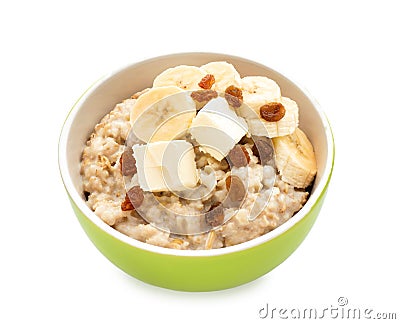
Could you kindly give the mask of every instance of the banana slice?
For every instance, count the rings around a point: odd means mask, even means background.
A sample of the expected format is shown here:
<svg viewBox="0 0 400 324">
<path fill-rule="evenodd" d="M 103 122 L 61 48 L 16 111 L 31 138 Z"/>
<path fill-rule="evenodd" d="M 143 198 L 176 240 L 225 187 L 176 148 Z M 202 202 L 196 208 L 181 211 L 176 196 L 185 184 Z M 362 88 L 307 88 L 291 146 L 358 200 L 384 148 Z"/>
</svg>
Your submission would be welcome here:
<svg viewBox="0 0 400 324">
<path fill-rule="evenodd" d="M 306 135 L 297 127 L 294 132 L 295 133 L 286 136 L 278 137 L 272 139 L 274 145 L 276 165 L 281 176 L 282 180 L 298 188 L 305 188 L 311 184 L 317 171 L 317 165 L 313 147 Z"/>
<path fill-rule="evenodd" d="M 281 93 L 280 88 L 276 82 L 266 77 L 260 76 L 248 76 L 241 79 L 241 86 L 243 97 L 243 101 L 254 110 L 258 112 L 260 107 L 264 105 L 269 102 L 277 101 L 281 98 Z"/>
<path fill-rule="evenodd" d="M 223 61 L 216 62 L 211 62 L 199 67 L 208 74 L 212 74 L 215 78 L 215 83 L 211 89 L 221 92 L 225 92 L 225 89 L 231 85 L 233 85 L 240 88 L 241 79 L 240 75 L 236 70 L 233 65 Z"/>
<path fill-rule="evenodd" d="M 130 116 L 130 120 L 134 134 L 140 139 L 147 143 L 159 141 L 166 141 L 175 139 L 181 135 L 190 127 L 192 120 L 196 114 L 196 104 L 191 98 L 189 93 L 175 86 L 160 87 L 153 88 L 139 97 L 132 108 Z"/>
<path fill-rule="evenodd" d="M 139 97 L 132 108 L 130 115 L 130 120 L 132 125 L 145 110 L 153 104 L 164 98 L 176 93 L 182 92 L 182 90 L 175 86 L 164 86 L 166 87 L 153 88 L 148 91 Z"/>
<path fill-rule="evenodd" d="M 289 98 L 285 97 L 282 97 L 275 102 L 280 102 L 284 106 L 285 110 L 285 114 L 283 118 L 276 122 L 269 122 L 261 118 L 259 107 L 257 111 L 255 111 L 247 105 L 243 105 L 239 108 L 238 112 L 240 116 L 244 117 L 248 125 L 250 133 L 257 136 L 266 136 L 272 138 L 292 134 L 298 125 L 299 117 L 299 109 L 297 103 Z"/>
<path fill-rule="evenodd" d="M 176 86 L 182 89 L 187 90 L 195 90 L 201 88 L 197 85 L 206 74 L 203 70 L 198 67 L 185 65 L 180 65 L 175 67 L 167 69 L 156 77 L 153 82 L 153 87 L 170 86 Z"/>
</svg>

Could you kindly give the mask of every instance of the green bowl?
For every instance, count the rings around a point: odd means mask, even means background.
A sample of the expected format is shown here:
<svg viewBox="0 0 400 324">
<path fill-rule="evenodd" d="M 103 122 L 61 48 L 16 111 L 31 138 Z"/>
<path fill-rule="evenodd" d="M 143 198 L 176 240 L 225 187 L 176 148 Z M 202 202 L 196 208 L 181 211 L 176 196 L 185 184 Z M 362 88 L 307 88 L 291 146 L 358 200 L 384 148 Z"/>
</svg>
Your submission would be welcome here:
<svg viewBox="0 0 400 324">
<path fill-rule="evenodd" d="M 127 66 L 102 78 L 94 84 L 81 96 L 68 115 L 62 130 L 59 143 L 59 167 L 63 182 L 74 211 L 82 227 L 97 249 L 118 267 L 130 275 L 150 284 L 175 290 L 192 291 L 209 291 L 230 288 L 249 282 L 267 273 L 284 261 L 302 242 L 310 230 L 318 215 L 324 200 L 334 164 L 334 142 L 329 123 L 315 101 L 304 90 L 281 74 L 261 64 L 235 56 L 212 53 L 180 53 L 150 59 Z M 197 251 L 183 251 L 159 247 L 140 242 L 121 233 L 106 224 L 89 209 L 84 200 L 80 174 L 80 161 L 81 153 L 88 137 L 100 119 L 112 109 L 114 105 L 134 93 L 152 85 L 153 78 L 166 68 L 182 64 L 199 66 L 209 61 L 226 60 L 233 64 L 242 75 L 265 75 L 273 79 L 280 85 L 282 94 L 297 101 L 300 108 L 300 125 L 313 143 L 317 159 L 318 171 L 313 189 L 309 199 L 303 208 L 288 221 L 276 229 L 260 237 L 238 245 L 221 249 Z"/>
</svg>

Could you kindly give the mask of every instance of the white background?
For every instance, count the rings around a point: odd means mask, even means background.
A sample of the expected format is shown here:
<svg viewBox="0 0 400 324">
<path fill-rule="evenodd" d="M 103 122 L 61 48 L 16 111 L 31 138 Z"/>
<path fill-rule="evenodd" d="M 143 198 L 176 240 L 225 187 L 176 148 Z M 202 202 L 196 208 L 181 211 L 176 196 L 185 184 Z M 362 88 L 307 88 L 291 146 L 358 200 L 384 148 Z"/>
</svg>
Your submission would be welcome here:
<svg viewBox="0 0 400 324">
<path fill-rule="evenodd" d="M 166 1 L 158 3 L 151 1 L 3 1 L 0 7 L 1 156 L 0 323 L 177 323 L 182 322 L 211 323 L 232 321 L 236 323 L 267 322 L 258 318 L 258 310 L 267 303 L 272 307 L 334 307 L 340 295 L 349 299 L 349 306 L 396 313 L 400 319 L 399 240 L 400 217 L 399 204 L 399 101 L 400 84 L 399 11 L 396 1 L 359 2 L 287 1 Z M 128 276 L 116 268 L 99 253 L 85 235 L 73 213 L 62 186 L 57 164 L 57 141 L 64 118 L 75 101 L 90 84 L 101 76 L 124 65 L 150 57 L 182 51 L 208 51 L 234 54 L 258 61 L 284 73 L 306 87 L 318 100 L 330 119 L 335 136 L 337 152 L 334 174 L 325 204 L 313 229 L 299 249 L 285 262 L 267 275 L 247 285 L 224 291 L 208 293 L 182 293 L 150 286 Z"/>
</svg>

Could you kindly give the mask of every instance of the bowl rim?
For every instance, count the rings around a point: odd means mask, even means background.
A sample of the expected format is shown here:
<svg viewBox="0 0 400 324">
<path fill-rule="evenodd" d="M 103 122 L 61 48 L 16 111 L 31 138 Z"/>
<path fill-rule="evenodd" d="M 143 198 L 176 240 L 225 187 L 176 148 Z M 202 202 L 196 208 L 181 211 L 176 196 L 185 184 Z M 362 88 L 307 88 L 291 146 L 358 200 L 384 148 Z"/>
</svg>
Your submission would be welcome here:
<svg viewBox="0 0 400 324">
<path fill-rule="evenodd" d="M 86 217 L 100 229 L 114 238 L 136 248 L 158 254 L 174 256 L 197 257 L 206 257 L 219 256 L 247 250 L 255 247 L 272 240 L 277 237 L 283 234 L 303 219 L 314 207 L 322 199 L 330 181 L 334 165 L 335 149 L 334 139 L 331 127 L 326 115 L 322 110 L 318 102 L 305 88 L 288 76 L 277 71 L 264 64 L 245 58 L 228 54 L 208 52 L 182 52 L 153 57 L 125 65 L 112 71 L 95 81 L 77 100 L 68 113 L 63 124 L 58 143 L 58 162 L 60 175 L 66 191 L 70 199 L 85 217 Z M 76 189 L 69 174 L 66 153 L 67 142 L 70 128 L 81 105 L 99 86 L 105 83 L 115 75 L 128 68 L 132 68 L 136 65 L 147 63 L 156 60 L 171 57 L 181 56 L 185 55 L 221 55 L 250 63 L 261 65 L 283 76 L 299 88 L 314 106 L 324 127 L 327 144 L 327 151 L 326 166 L 318 185 L 300 211 L 284 223 L 273 230 L 265 234 L 251 240 L 232 246 L 218 249 L 202 250 L 180 250 L 156 246 L 132 238 L 118 231 L 104 222 L 86 205 Z"/>
</svg>

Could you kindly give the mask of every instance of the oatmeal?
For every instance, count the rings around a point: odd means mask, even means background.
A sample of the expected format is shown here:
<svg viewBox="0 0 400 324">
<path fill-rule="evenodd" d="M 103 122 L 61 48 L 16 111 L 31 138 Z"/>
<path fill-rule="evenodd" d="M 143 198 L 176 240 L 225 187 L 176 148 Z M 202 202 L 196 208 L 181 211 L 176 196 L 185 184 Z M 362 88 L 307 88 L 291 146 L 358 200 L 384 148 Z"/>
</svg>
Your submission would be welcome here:
<svg viewBox="0 0 400 324">
<path fill-rule="evenodd" d="M 211 249 L 227 247 L 251 240 L 273 230 L 291 218 L 306 203 L 316 171 L 316 164 L 313 148 L 306 136 L 298 127 L 299 108 L 293 100 L 281 96 L 279 86 L 269 78 L 257 76 L 241 78 L 233 66 L 225 62 L 211 62 L 202 67 L 182 66 L 168 69 L 155 78 L 152 88 L 144 90 L 118 104 L 96 126 L 83 151 L 81 167 L 84 194 L 88 206 L 106 223 L 122 233 L 142 242 L 163 247 L 177 249 Z"/>
</svg>

